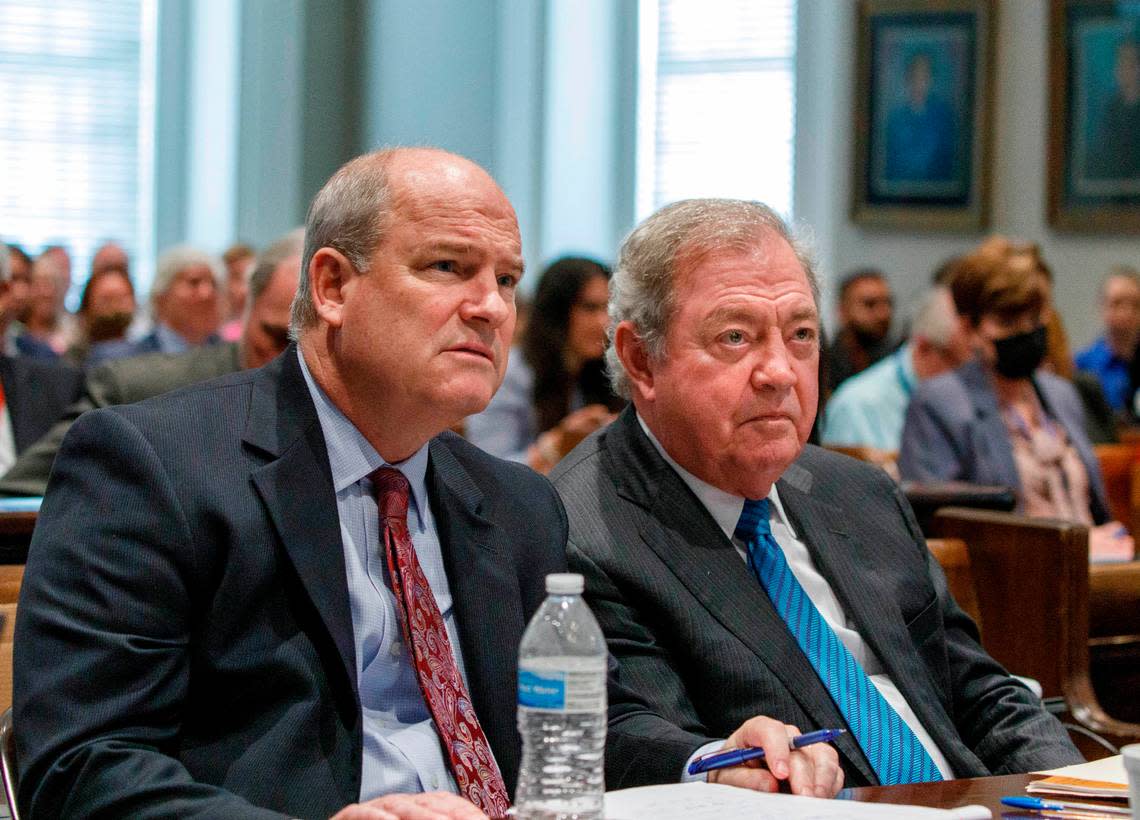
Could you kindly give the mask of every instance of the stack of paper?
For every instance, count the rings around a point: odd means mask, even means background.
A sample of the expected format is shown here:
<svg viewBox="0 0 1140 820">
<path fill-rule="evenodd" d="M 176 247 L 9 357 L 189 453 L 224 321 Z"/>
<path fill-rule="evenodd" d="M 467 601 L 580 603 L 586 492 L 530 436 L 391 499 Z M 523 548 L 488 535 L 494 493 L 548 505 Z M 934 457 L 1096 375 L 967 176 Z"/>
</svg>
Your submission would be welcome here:
<svg viewBox="0 0 1140 820">
<path fill-rule="evenodd" d="M 880 818 L 888 820 L 987 820 L 993 816 L 987 808 L 980 806 L 966 806 L 959 809 L 945 810 L 913 806 L 821 799 L 781 794 L 767 794 L 725 785 L 696 782 L 644 787 L 608 792 L 605 796 L 605 815 L 608 820 L 721 820 L 726 817 L 746 817 L 752 820 L 835 820 L 841 818 Z"/>
<path fill-rule="evenodd" d="M 1087 763 L 1069 766 L 1047 771 L 1033 773 L 1050 775 L 1044 779 L 1031 782 L 1027 787 L 1028 794 L 1046 794 L 1087 797 L 1128 799 L 1127 775 L 1124 768 L 1121 755 Z"/>
</svg>

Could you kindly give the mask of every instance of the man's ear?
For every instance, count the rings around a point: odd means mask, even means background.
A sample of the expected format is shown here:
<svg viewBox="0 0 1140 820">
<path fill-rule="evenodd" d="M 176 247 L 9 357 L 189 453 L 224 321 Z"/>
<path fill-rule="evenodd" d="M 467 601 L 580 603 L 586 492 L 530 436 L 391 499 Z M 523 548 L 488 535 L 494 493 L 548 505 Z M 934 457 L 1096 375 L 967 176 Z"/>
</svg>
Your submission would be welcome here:
<svg viewBox="0 0 1140 820">
<path fill-rule="evenodd" d="M 630 383 L 633 393 L 651 402 L 655 398 L 654 379 L 649 355 L 642 340 L 631 322 L 623 321 L 615 327 L 613 339 L 614 349 L 623 365 Z"/>
<path fill-rule="evenodd" d="M 310 262 L 308 271 L 310 294 L 318 317 L 329 327 L 340 328 L 344 319 L 344 307 L 347 295 L 346 286 L 358 274 L 347 258 L 342 253 L 331 247 L 322 247 L 315 252 Z"/>
</svg>

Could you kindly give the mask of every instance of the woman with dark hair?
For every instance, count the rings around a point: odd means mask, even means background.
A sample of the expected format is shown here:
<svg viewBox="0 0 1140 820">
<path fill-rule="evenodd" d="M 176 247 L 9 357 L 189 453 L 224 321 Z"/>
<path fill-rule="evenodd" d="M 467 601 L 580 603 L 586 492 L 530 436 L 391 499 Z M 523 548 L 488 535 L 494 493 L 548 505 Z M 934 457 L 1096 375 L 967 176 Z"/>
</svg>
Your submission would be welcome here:
<svg viewBox="0 0 1140 820">
<path fill-rule="evenodd" d="M 525 463 L 545 474 L 586 435 L 608 422 L 624 403 L 612 393 L 603 362 L 606 338 L 609 269 L 595 260 L 579 257 L 563 257 L 547 266 L 534 293 L 526 329 L 511 356 L 503 383 L 484 412 L 466 419 L 467 438 L 491 454 Z"/>
</svg>

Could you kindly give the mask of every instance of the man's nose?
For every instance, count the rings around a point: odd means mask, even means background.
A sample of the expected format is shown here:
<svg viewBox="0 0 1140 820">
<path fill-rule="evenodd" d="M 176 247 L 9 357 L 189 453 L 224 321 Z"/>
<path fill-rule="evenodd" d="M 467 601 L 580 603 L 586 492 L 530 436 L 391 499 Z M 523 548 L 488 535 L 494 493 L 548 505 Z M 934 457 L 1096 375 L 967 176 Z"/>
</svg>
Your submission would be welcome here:
<svg viewBox="0 0 1140 820">
<path fill-rule="evenodd" d="M 499 283 L 497 274 L 493 270 L 486 273 L 482 273 L 472 279 L 472 291 L 464 302 L 461 311 L 462 318 L 466 321 L 484 321 L 496 328 L 508 319 L 513 309 L 513 297 L 509 295 L 505 296 Z"/>
<path fill-rule="evenodd" d="M 773 334 L 767 340 L 758 353 L 758 360 L 752 370 L 752 383 L 755 388 L 772 387 L 783 390 L 793 386 L 797 378 L 789 359 L 788 350 L 781 335 Z"/>
</svg>

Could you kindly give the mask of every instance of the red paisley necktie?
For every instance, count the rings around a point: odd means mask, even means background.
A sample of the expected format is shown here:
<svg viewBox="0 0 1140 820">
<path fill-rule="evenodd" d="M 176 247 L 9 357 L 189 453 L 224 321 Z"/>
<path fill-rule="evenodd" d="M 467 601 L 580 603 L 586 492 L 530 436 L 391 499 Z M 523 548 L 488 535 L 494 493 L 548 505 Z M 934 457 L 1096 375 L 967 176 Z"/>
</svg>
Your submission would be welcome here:
<svg viewBox="0 0 1140 820">
<path fill-rule="evenodd" d="M 379 512 L 383 544 L 405 638 L 411 651 L 420 687 L 446 751 L 461 795 L 492 817 L 504 816 L 510 805 L 506 787 L 490 749 L 457 666 L 441 613 L 415 552 L 407 526 L 409 483 L 402 473 L 386 466 L 371 474 Z"/>
</svg>

